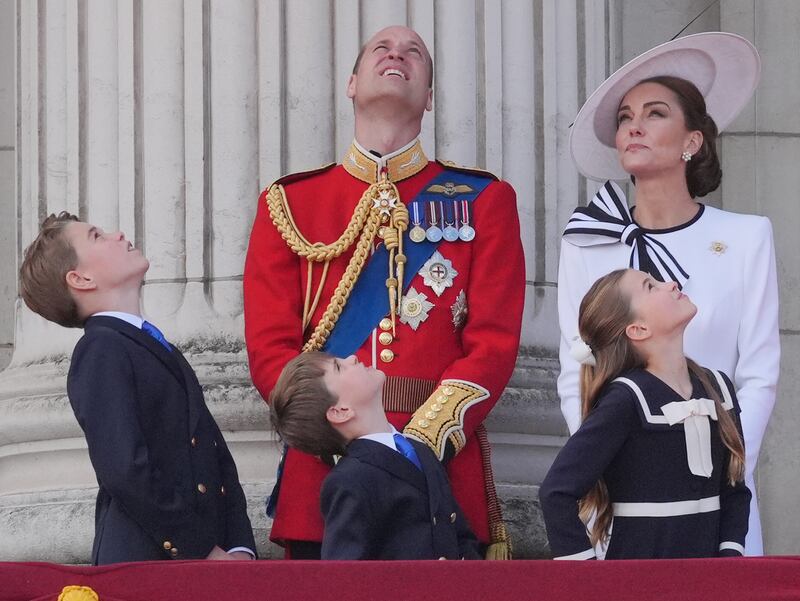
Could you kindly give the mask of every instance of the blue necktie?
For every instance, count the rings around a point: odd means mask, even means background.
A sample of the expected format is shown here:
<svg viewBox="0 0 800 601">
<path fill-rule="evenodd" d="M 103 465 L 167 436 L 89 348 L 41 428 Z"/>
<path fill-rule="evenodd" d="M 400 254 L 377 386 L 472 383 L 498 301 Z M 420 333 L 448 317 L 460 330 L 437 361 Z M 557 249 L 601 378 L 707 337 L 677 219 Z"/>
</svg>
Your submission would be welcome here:
<svg viewBox="0 0 800 601">
<path fill-rule="evenodd" d="M 422 470 L 422 466 L 418 456 L 412 444 L 402 435 L 396 432 L 393 436 L 395 443 L 399 452 L 414 464 L 418 469 Z"/>
<path fill-rule="evenodd" d="M 172 348 L 165 338 L 162 332 L 155 326 L 147 321 L 143 321 L 142 326 L 142 330 L 146 332 L 161 344 L 169 351 L 171 352 Z"/>
</svg>

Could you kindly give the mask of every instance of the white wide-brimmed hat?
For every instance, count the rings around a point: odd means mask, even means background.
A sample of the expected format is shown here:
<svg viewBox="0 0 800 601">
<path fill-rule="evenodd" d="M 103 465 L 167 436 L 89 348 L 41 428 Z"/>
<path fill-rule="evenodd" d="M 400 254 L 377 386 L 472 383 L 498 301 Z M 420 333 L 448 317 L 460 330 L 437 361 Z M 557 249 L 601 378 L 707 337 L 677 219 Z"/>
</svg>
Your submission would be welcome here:
<svg viewBox="0 0 800 601">
<path fill-rule="evenodd" d="M 720 131 L 730 124 L 748 102 L 757 86 L 760 74 L 760 58 L 756 49 L 748 40 L 735 34 L 720 32 L 706 32 L 686 36 L 660 45 L 638 56 L 619 69 L 603 82 L 587 100 L 577 115 L 570 134 L 570 151 L 579 171 L 588 178 L 604 181 L 610 179 L 626 179 L 628 175 L 620 163 L 615 143 L 618 107 L 625 94 L 640 81 L 655 76 L 676 76 L 692 82 L 704 96 L 707 109 Z"/>
</svg>

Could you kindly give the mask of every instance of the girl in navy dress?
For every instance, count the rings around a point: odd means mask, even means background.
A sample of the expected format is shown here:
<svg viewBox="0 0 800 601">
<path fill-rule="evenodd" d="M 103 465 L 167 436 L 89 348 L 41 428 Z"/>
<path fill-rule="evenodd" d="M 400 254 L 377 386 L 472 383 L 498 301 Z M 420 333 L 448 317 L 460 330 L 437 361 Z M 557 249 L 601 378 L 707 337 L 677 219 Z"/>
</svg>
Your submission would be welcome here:
<svg viewBox="0 0 800 601">
<path fill-rule="evenodd" d="M 540 499 L 552 553 L 556 559 L 593 559 L 597 542 L 608 543 L 606 558 L 680 558 L 743 555 L 751 494 L 743 482 L 744 456 L 738 403 L 732 383 L 722 372 L 704 369 L 684 356 L 683 332 L 698 309 L 674 282 L 661 283 L 645 272 L 628 269 L 615 271 L 599 279 L 584 297 L 579 310 L 579 338 L 573 348 L 573 355 L 581 364 L 582 425 L 561 450 L 540 488 Z M 589 531 L 584 524 L 595 515 Z"/>
</svg>

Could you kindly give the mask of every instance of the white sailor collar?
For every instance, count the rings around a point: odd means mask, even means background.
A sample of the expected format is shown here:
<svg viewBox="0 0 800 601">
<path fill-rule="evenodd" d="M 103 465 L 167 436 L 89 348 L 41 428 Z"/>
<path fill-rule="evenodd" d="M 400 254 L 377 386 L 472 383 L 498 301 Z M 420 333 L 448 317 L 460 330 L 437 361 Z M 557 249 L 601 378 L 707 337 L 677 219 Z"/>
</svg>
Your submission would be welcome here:
<svg viewBox="0 0 800 601">
<path fill-rule="evenodd" d="M 662 411 L 662 407 L 672 400 L 679 401 L 684 401 L 678 394 L 674 392 L 674 399 L 665 400 L 664 395 L 654 395 L 650 398 L 645 397 L 641 387 L 646 385 L 645 379 L 649 379 L 660 383 L 664 389 L 669 389 L 668 385 L 655 376 L 644 370 L 637 371 L 622 377 L 615 378 L 613 382 L 627 386 L 633 393 L 636 399 L 640 414 L 645 425 L 666 427 L 670 428 L 668 419 Z M 709 370 L 718 386 L 718 391 L 721 391 L 722 408 L 727 411 L 735 408 L 733 397 L 724 378 L 718 370 Z M 691 377 L 695 390 L 703 388 L 701 384 L 693 374 Z M 709 396 L 704 394 L 699 396 Z"/>
</svg>

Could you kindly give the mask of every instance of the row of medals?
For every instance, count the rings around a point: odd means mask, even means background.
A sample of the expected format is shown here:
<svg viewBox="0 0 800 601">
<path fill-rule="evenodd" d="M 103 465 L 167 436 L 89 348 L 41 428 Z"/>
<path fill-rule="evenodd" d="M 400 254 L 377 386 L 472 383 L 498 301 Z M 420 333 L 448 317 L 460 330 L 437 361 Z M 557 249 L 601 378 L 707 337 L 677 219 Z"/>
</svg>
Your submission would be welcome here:
<svg viewBox="0 0 800 601">
<path fill-rule="evenodd" d="M 411 205 L 413 220 L 413 226 L 409 233 L 409 238 L 416 243 L 420 243 L 426 240 L 433 243 L 438 243 L 443 239 L 449 242 L 454 242 L 458 240 L 469 242 L 475 238 L 475 230 L 470 224 L 470 202 L 465 200 L 431 201 L 422 201 L 414 200 Z M 444 219 L 444 213 L 445 203 L 452 203 L 453 213 L 450 222 Z M 423 228 L 423 219 L 431 224 Z M 439 227 L 439 223 L 443 224 L 444 228 Z M 460 228 L 455 226 L 460 223 Z"/>
</svg>

